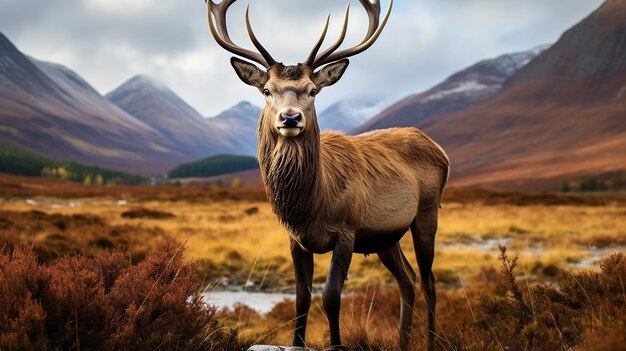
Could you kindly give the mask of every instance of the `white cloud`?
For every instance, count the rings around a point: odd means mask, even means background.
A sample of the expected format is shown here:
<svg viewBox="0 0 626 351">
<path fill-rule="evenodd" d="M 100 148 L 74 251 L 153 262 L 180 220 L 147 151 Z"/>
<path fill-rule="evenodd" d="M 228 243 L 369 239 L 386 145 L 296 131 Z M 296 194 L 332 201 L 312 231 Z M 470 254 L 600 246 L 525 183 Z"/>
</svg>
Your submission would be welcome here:
<svg viewBox="0 0 626 351">
<path fill-rule="evenodd" d="M 131 14 L 143 13 L 148 12 L 150 7 L 154 5 L 153 0 L 86 0 L 87 8 L 96 11 L 101 11 L 116 15 L 125 16 Z"/>
</svg>

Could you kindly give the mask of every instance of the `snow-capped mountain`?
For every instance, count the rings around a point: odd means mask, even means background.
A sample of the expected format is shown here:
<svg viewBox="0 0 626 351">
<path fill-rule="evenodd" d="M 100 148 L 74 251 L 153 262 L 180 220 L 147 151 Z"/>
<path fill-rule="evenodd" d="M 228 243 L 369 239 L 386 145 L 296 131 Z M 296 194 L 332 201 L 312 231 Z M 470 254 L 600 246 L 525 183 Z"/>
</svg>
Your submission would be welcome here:
<svg viewBox="0 0 626 351">
<path fill-rule="evenodd" d="M 598 9 L 564 33 L 557 42 L 518 70 L 504 82 L 504 87 L 495 95 L 464 110 L 430 119 L 416 125 L 446 149 L 452 165 L 451 185 L 542 190 L 557 190 L 564 181 L 573 181 L 593 177 L 615 184 L 622 182 L 626 173 L 626 23 L 626 0 L 606 0 Z"/>
<path fill-rule="evenodd" d="M 347 132 L 364 123 L 371 118 L 378 114 L 391 105 L 393 101 L 389 99 L 350 99 L 338 101 L 321 112 L 318 116 L 318 122 L 321 130 L 334 130 Z"/>
<path fill-rule="evenodd" d="M 107 99 L 121 108 L 128 113 L 154 128 L 185 152 L 185 155 L 192 159 L 202 158 L 221 153 L 236 153 L 236 148 L 224 134 L 217 128 L 208 123 L 205 118 L 173 92 L 162 84 L 147 76 L 139 75 L 130 79 L 114 90 L 106 95 Z"/>
<path fill-rule="evenodd" d="M 222 112 L 218 115 L 207 120 L 210 124 L 223 130 L 224 135 L 228 135 L 232 143 L 237 149 L 237 154 L 246 155 L 256 155 L 257 143 L 256 130 L 260 113 L 261 113 L 261 108 L 246 101 L 243 101 L 238 104 Z"/>
<path fill-rule="evenodd" d="M 543 45 L 527 51 L 502 55 L 498 57 L 481 61 L 465 69 L 454 74 L 441 83 L 425 92 L 410 96 L 391 106 L 370 120 L 350 132 L 356 134 L 375 129 L 394 127 L 413 126 L 435 116 L 462 110 L 495 94 L 501 90 L 506 80 L 543 51 L 550 45 Z"/>
</svg>

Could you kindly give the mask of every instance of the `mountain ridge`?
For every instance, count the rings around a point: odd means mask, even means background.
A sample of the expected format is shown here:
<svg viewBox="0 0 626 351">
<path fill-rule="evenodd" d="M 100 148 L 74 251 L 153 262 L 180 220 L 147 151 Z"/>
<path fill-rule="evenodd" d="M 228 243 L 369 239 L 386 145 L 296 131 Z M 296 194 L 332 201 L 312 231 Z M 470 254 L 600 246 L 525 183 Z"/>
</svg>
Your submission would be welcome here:
<svg viewBox="0 0 626 351">
<path fill-rule="evenodd" d="M 525 65 L 545 49 L 547 45 L 541 45 L 526 51 L 504 54 L 494 58 L 482 60 L 454 73 L 441 82 L 423 92 L 408 96 L 389 107 L 363 124 L 351 130 L 349 134 L 357 134 L 376 129 L 413 126 L 426 120 L 437 116 L 465 109 L 494 95 L 501 90 L 506 80 L 516 71 Z"/>
</svg>

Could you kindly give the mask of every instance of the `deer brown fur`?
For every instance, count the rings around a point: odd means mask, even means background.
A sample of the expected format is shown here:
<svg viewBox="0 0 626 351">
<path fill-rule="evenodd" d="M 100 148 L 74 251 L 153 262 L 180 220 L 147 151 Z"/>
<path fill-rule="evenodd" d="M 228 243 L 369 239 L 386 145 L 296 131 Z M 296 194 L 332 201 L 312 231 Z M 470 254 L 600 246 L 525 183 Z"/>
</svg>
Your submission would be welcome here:
<svg viewBox="0 0 626 351">
<path fill-rule="evenodd" d="M 293 342 L 295 346 L 304 346 L 313 275 L 313 254 L 334 252 L 323 294 L 323 305 L 329 321 L 331 348 L 341 348 L 339 321 L 341 292 L 354 253 L 370 254 L 375 252 L 399 283 L 401 294 L 400 345 L 404 351 L 410 348 L 416 275 L 400 248 L 399 241 L 410 228 L 421 277 L 421 285 L 427 304 L 428 350 L 434 348 L 436 296 L 432 268 L 438 213 L 442 194 L 449 175 L 449 160 L 441 147 L 416 128 L 397 128 L 375 131 L 356 136 L 333 132 L 320 133 L 314 102 L 316 94 L 324 88 L 334 84 L 341 78 L 349 63 L 345 57 L 361 52 L 371 45 L 382 29 L 377 22 L 380 5 L 377 0 L 360 0 L 368 12 L 371 21 L 368 36 L 359 46 L 336 53 L 327 51 L 317 55 L 326 30 L 305 64 L 286 66 L 273 60 L 252 33 L 246 13 L 249 34 L 260 54 L 235 47 L 230 38 L 213 27 L 211 12 L 217 17 L 218 28 L 225 27 L 225 11 L 236 0 L 225 0 L 219 5 L 207 2 L 211 30 L 218 43 L 228 50 L 264 65 L 267 70 L 233 57 L 231 62 L 238 76 L 247 84 L 254 86 L 265 95 L 266 102 L 258 124 L 258 158 L 265 187 L 274 212 L 289 231 L 289 238 L 296 279 L 296 319 Z M 382 26 L 389 16 L 390 6 Z M 315 72 L 318 65 L 326 66 Z"/>
</svg>

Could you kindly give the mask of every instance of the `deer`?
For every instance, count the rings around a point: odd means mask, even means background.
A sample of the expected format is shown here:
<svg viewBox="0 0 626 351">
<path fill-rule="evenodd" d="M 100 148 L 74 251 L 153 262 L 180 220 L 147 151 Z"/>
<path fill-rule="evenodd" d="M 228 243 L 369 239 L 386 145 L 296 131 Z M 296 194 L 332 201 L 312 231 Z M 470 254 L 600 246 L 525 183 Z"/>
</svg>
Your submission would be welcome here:
<svg viewBox="0 0 626 351">
<path fill-rule="evenodd" d="M 427 323 L 427 350 L 433 350 L 436 333 L 435 324 L 436 290 L 432 269 L 440 204 L 450 171 L 450 162 L 444 150 L 433 140 L 416 128 L 393 128 L 352 136 L 330 131 L 320 132 L 315 107 L 315 98 L 322 90 L 338 82 L 350 64 L 348 58 L 369 49 L 379 37 L 389 18 L 393 4 L 392 0 L 381 22 L 381 0 L 359 0 L 369 19 L 369 26 L 365 38 L 356 46 L 338 51 L 346 36 L 350 7 L 346 8 L 339 38 L 329 47 L 320 53 L 329 26 L 330 14 L 326 19 L 322 33 L 305 61 L 294 65 L 286 65 L 275 60 L 261 44 L 251 27 L 248 4 L 245 10 L 245 22 L 248 35 L 256 51 L 237 46 L 229 36 L 225 15 L 235 0 L 223 0 L 218 4 L 210 0 L 205 0 L 210 32 L 219 46 L 235 55 L 230 61 L 238 77 L 246 84 L 258 89 L 265 99 L 265 105 L 260 115 L 257 129 L 258 145 L 257 155 L 263 183 L 274 213 L 288 232 L 296 285 L 296 310 L 293 346 L 304 348 L 308 313 L 311 303 L 314 254 L 333 253 L 322 295 L 323 309 L 328 319 L 331 350 L 345 349 L 341 341 L 339 322 L 342 289 L 354 254 L 376 254 L 396 280 L 401 292 L 400 348 L 407 351 L 411 346 L 413 308 L 416 291 L 416 274 L 400 246 L 400 240 L 410 229 L 421 279 L 421 289 L 425 298 Z"/>
</svg>

